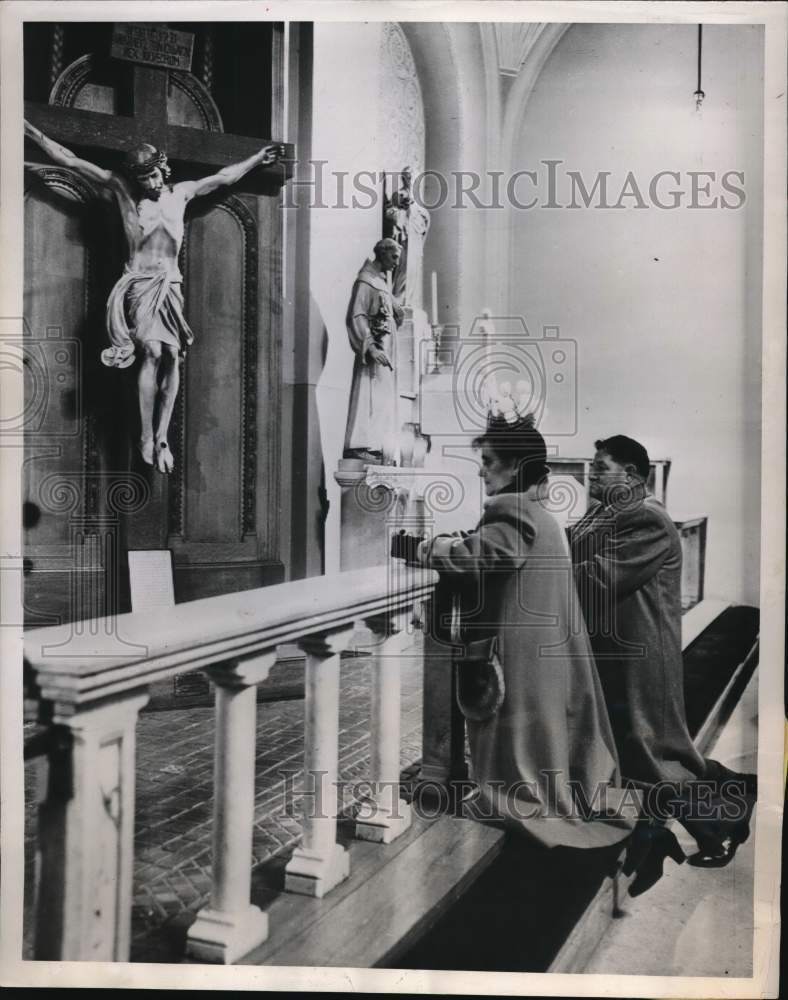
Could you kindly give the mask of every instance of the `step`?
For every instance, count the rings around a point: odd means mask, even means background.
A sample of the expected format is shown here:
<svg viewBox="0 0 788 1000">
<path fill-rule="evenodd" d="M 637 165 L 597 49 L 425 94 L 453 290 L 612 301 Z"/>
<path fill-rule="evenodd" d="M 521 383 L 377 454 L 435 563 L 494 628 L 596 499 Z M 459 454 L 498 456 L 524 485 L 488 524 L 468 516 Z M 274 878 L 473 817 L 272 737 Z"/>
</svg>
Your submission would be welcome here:
<svg viewBox="0 0 788 1000">
<path fill-rule="evenodd" d="M 504 833 L 498 827 L 447 815 L 431 819 L 415 816 L 410 830 L 388 846 L 353 840 L 350 846 L 350 877 L 321 900 L 274 890 L 272 884 L 281 884 L 281 863 L 278 871 L 269 866 L 266 885 L 253 889 L 252 901 L 269 913 L 270 938 L 238 964 L 355 967 L 386 966 L 430 928 L 495 859 L 504 844 Z"/>
<path fill-rule="evenodd" d="M 588 852 L 547 848 L 528 838 L 513 833 L 493 863 L 428 933 L 410 949 L 391 964 L 395 968 L 492 972 L 546 972 L 561 944 L 572 936 L 601 887 L 610 883 L 609 875 L 620 853 L 617 845 Z M 588 945 L 578 942 L 564 958 L 567 963 Z"/>
<path fill-rule="evenodd" d="M 612 879 L 605 879 L 598 892 L 549 967 L 549 972 L 576 973 L 583 972 L 591 956 L 600 945 L 605 934 L 618 912 L 621 901 L 626 898 L 628 886 L 635 878 L 634 874 L 626 878 L 620 874 Z M 695 744 L 702 755 L 709 755 L 756 669 L 758 656 L 758 634 L 748 638 L 744 648 L 749 647 L 734 666 L 718 697 L 704 714 L 701 724 L 691 725 L 690 730 Z M 705 599 L 682 616 L 682 646 L 686 665 L 688 658 L 698 653 L 705 631 L 727 612 L 736 614 L 729 602 Z"/>
<path fill-rule="evenodd" d="M 704 872 L 686 865 L 666 864 L 665 877 L 646 896 L 625 899 L 623 919 L 615 921 L 599 948 L 582 971 L 588 974 L 699 977 L 705 976 L 744 980 L 753 976 L 752 951 L 753 922 L 755 915 L 752 892 L 752 876 L 755 846 L 754 833 L 738 852 L 733 863 L 725 869 Z M 756 670 L 716 743 L 709 749 L 713 757 L 734 770 L 751 771 L 755 769 L 757 753 L 758 676 Z M 686 853 L 693 853 L 693 840 L 677 825 L 675 832 Z M 707 995 L 721 995 L 721 991 L 708 990 Z"/>
<path fill-rule="evenodd" d="M 682 648 L 684 652 L 718 616 L 731 605 L 728 601 L 712 599 L 705 599 L 682 614 L 681 626 L 682 630 Z"/>
<path fill-rule="evenodd" d="M 700 752 L 707 756 L 716 737 L 735 707 L 757 662 L 758 653 L 759 614 L 757 609 L 746 606 L 731 605 L 725 608 L 694 640 L 684 652 L 684 686 L 689 730 Z"/>
</svg>

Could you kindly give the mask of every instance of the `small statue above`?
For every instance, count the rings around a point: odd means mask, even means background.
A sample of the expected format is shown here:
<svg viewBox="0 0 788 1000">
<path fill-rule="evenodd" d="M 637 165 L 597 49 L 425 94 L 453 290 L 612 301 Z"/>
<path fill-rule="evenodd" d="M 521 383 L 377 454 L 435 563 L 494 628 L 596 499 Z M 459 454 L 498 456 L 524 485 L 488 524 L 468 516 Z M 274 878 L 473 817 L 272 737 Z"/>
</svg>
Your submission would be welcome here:
<svg viewBox="0 0 788 1000">
<path fill-rule="evenodd" d="M 430 224 L 430 214 L 414 200 L 412 186 L 412 172 L 410 166 L 405 166 L 400 175 L 400 186 L 386 203 L 384 218 L 384 236 L 395 240 L 401 248 L 401 258 L 392 278 L 392 289 L 394 300 L 402 306 L 421 307 L 420 299 L 423 247 Z"/>
<path fill-rule="evenodd" d="M 387 275 L 396 269 L 401 257 L 401 246 L 391 238 L 384 238 L 374 246 L 374 260 L 367 260 L 357 275 L 347 310 L 346 323 L 350 344 L 356 356 L 354 365 L 343 457 L 360 459 L 370 464 L 396 465 L 399 432 L 397 383 L 395 370 L 396 330 L 402 321 L 403 311 L 394 301 Z"/>
<path fill-rule="evenodd" d="M 127 153 L 121 172 L 113 172 L 82 159 L 25 121 L 25 134 L 59 165 L 72 169 L 114 199 L 121 216 L 128 250 L 124 272 L 111 291 L 106 307 L 106 324 L 111 346 L 102 351 L 101 360 L 106 366 L 124 368 L 134 363 L 136 353 L 141 359 L 138 377 L 138 389 L 141 430 L 138 447 L 144 461 L 166 474 L 173 470 L 173 456 L 166 440 L 179 385 L 179 358 L 194 339 L 183 312 L 182 276 L 178 267 L 178 255 L 183 241 L 185 209 L 191 200 L 237 182 L 256 166 L 271 164 L 285 153 L 281 145 L 269 145 L 245 160 L 226 167 L 200 180 L 168 184 L 171 171 L 165 153 L 146 143 Z"/>
</svg>

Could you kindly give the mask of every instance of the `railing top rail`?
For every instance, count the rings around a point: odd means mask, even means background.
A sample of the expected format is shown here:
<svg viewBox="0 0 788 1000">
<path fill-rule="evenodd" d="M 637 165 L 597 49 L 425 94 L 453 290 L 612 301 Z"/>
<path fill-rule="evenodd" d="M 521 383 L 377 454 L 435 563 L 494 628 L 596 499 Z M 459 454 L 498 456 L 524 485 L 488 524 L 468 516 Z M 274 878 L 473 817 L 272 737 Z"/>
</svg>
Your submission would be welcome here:
<svg viewBox="0 0 788 1000">
<path fill-rule="evenodd" d="M 438 578 L 435 572 L 394 561 L 390 565 L 323 576 L 188 602 L 165 608 L 118 615 L 28 631 L 24 638 L 25 663 L 34 671 L 42 698 L 68 706 L 82 704 L 119 694 L 189 670 L 273 650 L 277 646 L 312 634 L 352 625 L 355 621 L 404 610 L 410 605 L 431 595 Z"/>
</svg>

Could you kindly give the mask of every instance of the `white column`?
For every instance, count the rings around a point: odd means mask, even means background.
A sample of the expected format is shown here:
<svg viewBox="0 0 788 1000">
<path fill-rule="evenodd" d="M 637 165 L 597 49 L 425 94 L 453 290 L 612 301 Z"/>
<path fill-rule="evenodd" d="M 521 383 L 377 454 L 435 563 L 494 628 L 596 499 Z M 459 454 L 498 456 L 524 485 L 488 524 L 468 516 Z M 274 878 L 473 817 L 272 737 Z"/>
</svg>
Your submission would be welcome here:
<svg viewBox="0 0 788 1000">
<path fill-rule="evenodd" d="M 266 679 L 277 653 L 273 650 L 240 662 L 209 668 L 208 672 L 216 687 L 216 724 L 214 778 L 213 881 L 210 905 L 201 909 L 187 936 L 187 951 L 190 956 L 205 961 L 232 963 L 266 940 L 268 933 L 268 919 L 266 914 L 250 903 L 254 798 L 256 733 L 256 685 Z"/>
<path fill-rule="evenodd" d="M 340 655 L 353 633 L 352 628 L 343 628 L 342 632 L 306 637 L 299 643 L 306 654 L 305 701 L 305 786 L 302 841 L 285 868 L 285 890 L 320 897 L 349 876 L 349 857 L 345 849 L 336 842 L 338 799 L 338 744 Z"/>
<path fill-rule="evenodd" d="M 373 791 L 372 801 L 363 804 L 356 819 L 355 836 L 360 839 L 384 843 L 388 843 L 406 831 L 411 825 L 411 806 L 399 798 L 401 707 L 401 673 L 399 656 L 386 654 L 387 640 L 402 630 L 403 616 L 385 615 L 364 621 L 378 641 L 377 652 L 372 663 L 370 719 L 370 780 Z"/>
<path fill-rule="evenodd" d="M 56 706 L 54 718 L 60 740 L 50 753 L 47 796 L 40 808 L 39 825 L 40 879 L 37 907 L 35 956 L 36 960 L 91 961 L 129 961 L 132 892 L 135 772 L 135 730 L 138 713 L 148 699 L 148 693 L 138 691 L 97 707 L 88 707 L 69 715 L 74 706 Z"/>
</svg>

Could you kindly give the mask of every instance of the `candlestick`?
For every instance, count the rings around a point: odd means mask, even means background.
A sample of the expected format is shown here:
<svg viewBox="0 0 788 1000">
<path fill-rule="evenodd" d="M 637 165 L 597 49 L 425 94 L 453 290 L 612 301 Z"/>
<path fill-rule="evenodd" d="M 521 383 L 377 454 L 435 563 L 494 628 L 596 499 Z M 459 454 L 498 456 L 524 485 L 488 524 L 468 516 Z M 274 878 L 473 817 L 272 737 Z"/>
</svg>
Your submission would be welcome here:
<svg viewBox="0 0 788 1000">
<path fill-rule="evenodd" d="M 434 270 L 431 275 L 431 286 L 432 308 L 432 325 L 437 327 L 438 323 L 437 285 L 437 275 Z"/>
<path fill-rule="evenodd" d="M 434 361 L 432 370 L 432 374 L 440 374 L 440 351 L 443 327 L 434 323 L 431 328 L 433 344 L 433 355 Z"/>
</svg>

